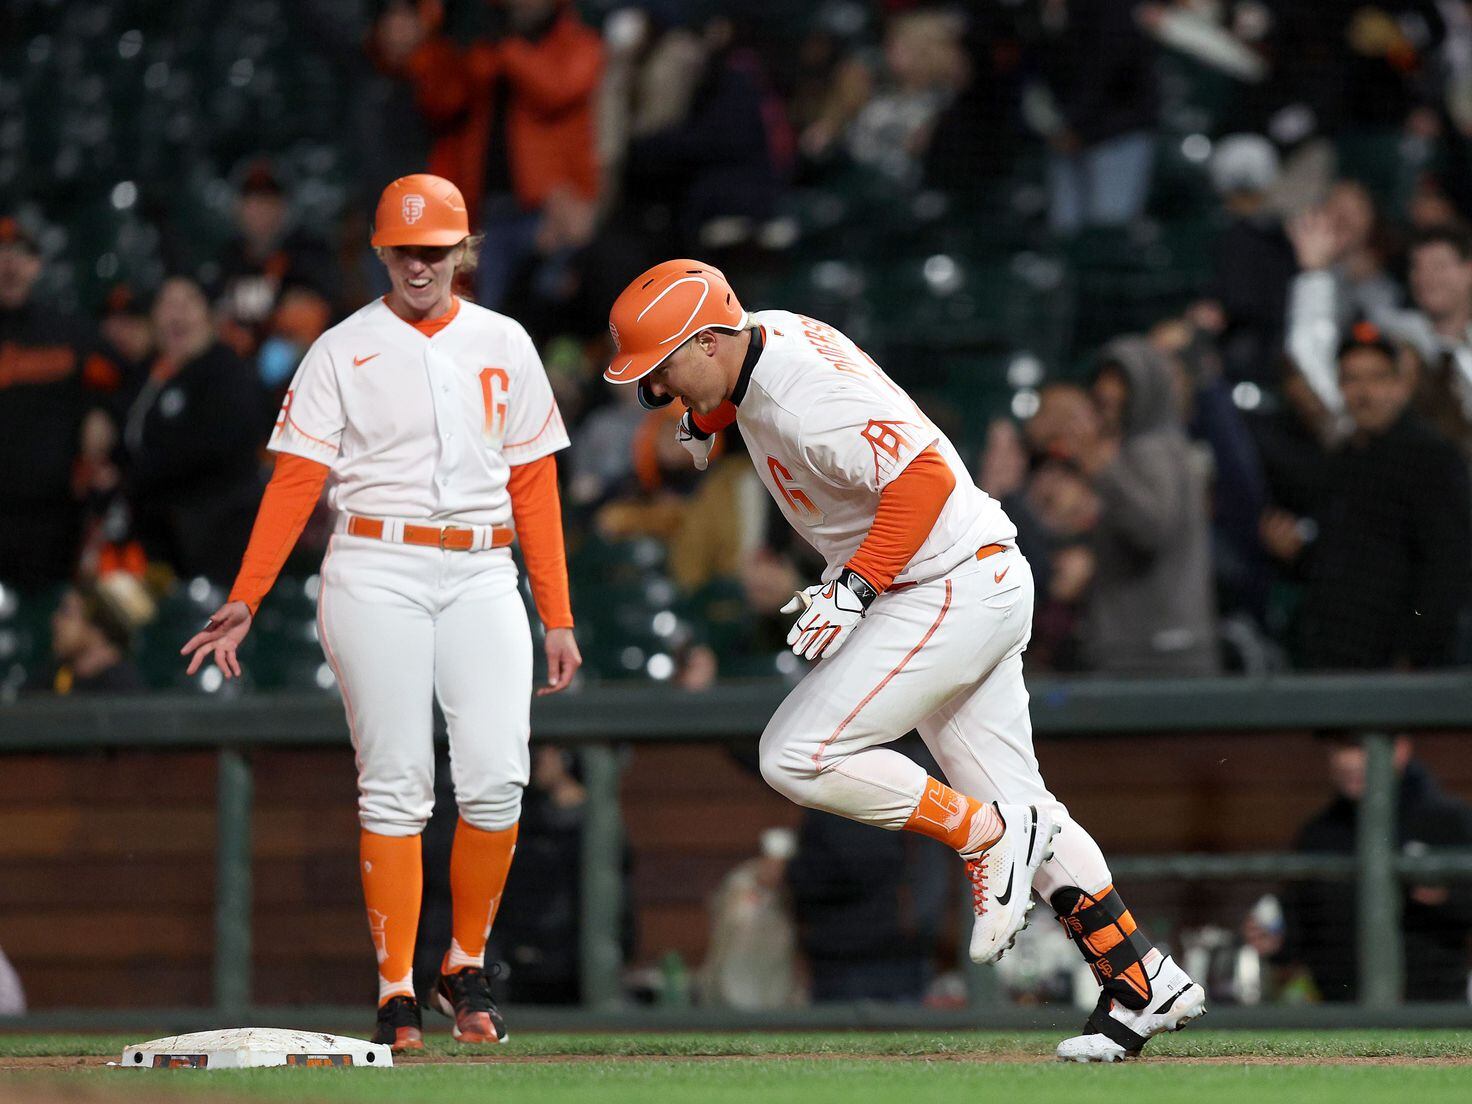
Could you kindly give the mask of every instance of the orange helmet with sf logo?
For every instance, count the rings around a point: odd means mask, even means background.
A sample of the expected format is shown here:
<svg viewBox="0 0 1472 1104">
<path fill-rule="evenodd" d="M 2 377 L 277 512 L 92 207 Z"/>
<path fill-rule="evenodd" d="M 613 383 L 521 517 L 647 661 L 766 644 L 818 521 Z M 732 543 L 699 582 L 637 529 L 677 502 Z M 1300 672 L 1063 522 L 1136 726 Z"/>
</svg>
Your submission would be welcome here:
<svg viewBox="0 0 1472 1104">
<path fill-rule="evenodd" d="M 693 259 L 675 259 L 658 264 L 634 279 L 616 299 L 610 311 L 609 328 L 618 350 L 604 373 L 604 379 L 616 384 L 640 382 L 695 333 L 708 328 L 737 332 L 745 327 L 748 317 L 721 271 L 709 265 Z M 657 399 L 641 384 L 640 399 L 647 406 L 664 406 L 671 398 Z"/>
<path fill-rule="evenodd" d="M 459 189 L 449 180 L 430 174 L 412 174 L 395 180 L 384 189 L 377 206 L 371 243 L 373 247 L 416 245 L 454 246 L 470 235 L 466 205 Z"/>
</svg>

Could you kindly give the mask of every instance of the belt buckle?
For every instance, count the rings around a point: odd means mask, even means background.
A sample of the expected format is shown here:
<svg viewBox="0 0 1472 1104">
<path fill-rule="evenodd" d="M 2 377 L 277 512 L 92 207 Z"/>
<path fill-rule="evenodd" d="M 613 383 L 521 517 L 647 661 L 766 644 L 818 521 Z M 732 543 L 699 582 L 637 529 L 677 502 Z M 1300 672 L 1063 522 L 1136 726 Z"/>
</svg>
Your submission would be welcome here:
<svg viewBox="0 0 1472 1104">
<path fill-rule="evenodd" d="M 446 526 L 439 529 L 439 548 L 445 551 L 447 539 L 453 534 L 469 531 L 461 527 Z"/>
</svg>

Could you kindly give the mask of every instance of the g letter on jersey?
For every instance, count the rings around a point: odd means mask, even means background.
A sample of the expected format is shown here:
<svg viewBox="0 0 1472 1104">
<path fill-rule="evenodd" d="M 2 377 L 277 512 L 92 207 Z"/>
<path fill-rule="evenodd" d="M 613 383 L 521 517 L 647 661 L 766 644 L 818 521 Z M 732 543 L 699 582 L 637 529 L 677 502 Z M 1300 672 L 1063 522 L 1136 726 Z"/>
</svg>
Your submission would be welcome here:
<svg viewBox="0 0 1472 1104">
<path fill-rule="evenodd" d="M 768 468 L 774 485 L 793 512 L 811 522 L 818 522 L 822 520 L 822 513 L 803 489 L 797 484 L 788 468 L 775 457 L 768 455 L 767 460 Z"/>
</svg>

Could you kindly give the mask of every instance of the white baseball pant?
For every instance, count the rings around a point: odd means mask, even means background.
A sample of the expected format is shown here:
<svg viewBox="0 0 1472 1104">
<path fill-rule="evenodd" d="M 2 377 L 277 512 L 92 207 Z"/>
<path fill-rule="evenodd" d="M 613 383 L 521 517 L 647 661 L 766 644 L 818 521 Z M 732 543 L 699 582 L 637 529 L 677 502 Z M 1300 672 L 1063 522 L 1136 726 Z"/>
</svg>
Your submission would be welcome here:
<svg viewBox="0 0 1472 1104">
<path fill-rule="evenodd" d="M 769 722 L 760 744 L 761 770 L 766 781 L 794 802 L 893 830 L 902 828 L 922 796 L 927 772 L 912 760 L 883 746 L 916 728 L 954 788 L 977 800 L 1045 806 L 1061 825 L 1053 858 L 1040 867 L 1033 887 L 1047 900 L 1060 886 L 1078 886 L 1092 893 L 1112 881 L 1099 846 L 1045 787 L 1034 752 L 1021 655 L 1030 637 L 1034 598 L 1034 580 L 1024 556 L 1013 547 L 982 560 L 969 560 L 946 577 L 880 595 L 838 654 L 819 662 L 785 700 Z"/>
<path fill-rule="evenodd" d="M 357 761 L 360 823 L 368 831 L 392 837 L 419 834 L 432 813 L 434 760 L 432 702 L 437 698 L 447 722 L 454 789 L 462 818 L 487 832 L 508 828 L 519 820 L 522 792 L 529 779 L 529 720 L 532 679 L 531 637 L 525 609 L 517 590 L 517 572 L 509 550 L 449 551 L 339 534 L 333 536 L 322 568 L 318 620 L 321 642 L 342 691 Z"/>
</svg>

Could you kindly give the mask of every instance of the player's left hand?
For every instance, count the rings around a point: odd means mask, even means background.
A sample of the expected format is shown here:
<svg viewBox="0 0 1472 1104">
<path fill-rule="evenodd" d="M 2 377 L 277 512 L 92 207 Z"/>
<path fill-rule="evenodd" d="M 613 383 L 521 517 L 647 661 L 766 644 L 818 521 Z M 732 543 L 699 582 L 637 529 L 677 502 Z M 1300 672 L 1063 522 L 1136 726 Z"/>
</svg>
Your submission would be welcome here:
<svg viewBox="0 0 1472 1104">
<path fill-rule="evenodd" d="M 795 654 L 813 660 L 835 654 L 864 615 L 864 606 L 857 594 L 841 582 L 834 581 L 809 587 L 796 593 L 780 612 L 799 614 L 785 640 Z"/>
<path fill-rule="evenodd" d="M 569 685 L 575 673 L 583 662 L 572 628 L 554 628 L 546 631 L 545 650 L 547 661 L 547 684 L 536 690 L 536 696 L 540 697 L 559 692 Z"/>
<path fill-rule="evenodd" d="M 714 435 L 700 436 L 693 422 L 692 414 L 688 409 L 679 420 L 676 430 L 676 438 L 679 444 L 691 454 L 694 465 L 697 470 L 703 471 L 707 469 L 715 439 Z"/>
</svg>

